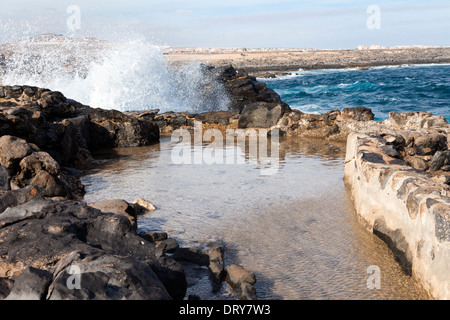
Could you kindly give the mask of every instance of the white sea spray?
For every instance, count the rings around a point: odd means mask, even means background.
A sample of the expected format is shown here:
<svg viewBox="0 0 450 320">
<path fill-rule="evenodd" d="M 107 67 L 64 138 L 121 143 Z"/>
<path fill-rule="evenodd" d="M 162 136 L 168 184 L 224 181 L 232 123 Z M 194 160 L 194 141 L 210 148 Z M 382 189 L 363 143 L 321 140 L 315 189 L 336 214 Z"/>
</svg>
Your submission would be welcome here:
<svg viewBox="0 0 450 320">
<path fill-rule="evenodd" d="M 91 106 L 108 109 L 116 109 L 121 111 L 157 109 L 163 111 L 188 111 L 193 112 L 227 110 L 229 101 L 226 91 L 223 85 L 203 70 L 205 66 L 198 62 L 175 66 L 169 64 L 165 59 L 161 48 L 143 39 L 108 42 L 90 38 L 77 39 L 65 36 L 46 35 L 35 37 L 27 37 L 9 46 L 14 53 L 6 57 L 1 79 L 2 85 L 31 85 L 62 92 L 65 96 Z"/>
</svg>

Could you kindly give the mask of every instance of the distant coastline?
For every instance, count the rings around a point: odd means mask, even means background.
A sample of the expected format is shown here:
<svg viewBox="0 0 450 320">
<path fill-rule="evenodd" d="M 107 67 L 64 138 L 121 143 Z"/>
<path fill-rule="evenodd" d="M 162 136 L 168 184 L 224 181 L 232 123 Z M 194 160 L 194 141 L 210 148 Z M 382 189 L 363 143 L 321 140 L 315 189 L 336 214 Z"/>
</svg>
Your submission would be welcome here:
<svg viewBox="0 0 450 320">
<path fill-rule="evenodd" d="M 232 65 L 238 69 L 244 69 L 255 77 L 268 78 L 283 75 L 300 70 L 338 69 L 355 68 L 365 69 L 375 67 L 426 64 L 441 64 L 450 63 L 450 46 L 443 47 L 439 46 L 423 46 L 419 45 L 386 47 L 377 45 L 365 46 L 361 45 L 354 49 L 325 49 L 303 48 L 233 48 L 191 47 L 174 47 L 154 44 L 155 47 L 159 47 L 165 60 L 175 66 L 188 64 L 192 62 L 202 62 L 216 66 L 223 66 Z M 73 50 L 85 53 L 89 52 L 91 57 L 97 57 L 99 53 L 117 43 L 91 37 L 79 38 L 74 38 L 63 35 L 49 33 L 22 39 L 12 42 L 0 44 L 0 70 L 4 65 L 5 61 L 12 56 L 19 54 L 25 49 L 39 51 L 38 55 L 56 51 L 64 55 Z"/>
<path fill-rule="evenodd" d="M 301 69 L 306 70 L 329 69 L 359 68 L 363 69 L 372 67 L 426 64 L 437 64 L 450 63 L 450 47 L 432 47 L 413 46 L 409 47 L 342 49 L 231 49 L 197 48 L 164 48 L 164 55 L 165 59 L 173 64 L 182 64 L 191 61 L 201 61 L 219 66 L 231 64 L 238 69 L 243 69 L 258 77 L 272 77 L 276 75 L 281 75 Z"/>
</svg>

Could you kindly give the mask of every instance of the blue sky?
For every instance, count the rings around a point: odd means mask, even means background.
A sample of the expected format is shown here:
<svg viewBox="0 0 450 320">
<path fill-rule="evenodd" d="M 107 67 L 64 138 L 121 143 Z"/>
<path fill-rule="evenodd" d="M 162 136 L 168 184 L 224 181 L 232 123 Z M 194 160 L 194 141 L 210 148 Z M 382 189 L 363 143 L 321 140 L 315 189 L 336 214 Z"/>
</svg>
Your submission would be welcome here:
<svg viewBox="0 0 450 320">
<path fill-rule="evenodd" d="M 139 0 L 117 1 L 91 0 L 66 1 L 46 0 L 16 0 L 12 6 L 10 1 L 0 0 L 3 9 L 0 13 L 0 19 L 3 41 L 22 35 L 53 32 L 58 33 L 68 33 L 66 21 L 69 16 L 66 11 L 68 5 L 77 5 L 80 9 L 80 29 L 74 33 L 81 36 L 88 35 L 108 39 L 140 34 L 159 44 L 176 46 L 235 47 L 285 47 L 308 48 L 354 48 L 359 45 L 379 44 L 384 46 L 405 45 L 433 45 L 450 46 L 450 1 L 433 1 L 341 0 L 297 1 L 291 0 L 229 0 L 225 1 L 201 0 L 182 1 L 178 0 Z M 380 10 L 380 29 L 369 29 L 366 23 L 370 15 L 366 9 L 371 5 L 376 5 Z"/>
</svg>

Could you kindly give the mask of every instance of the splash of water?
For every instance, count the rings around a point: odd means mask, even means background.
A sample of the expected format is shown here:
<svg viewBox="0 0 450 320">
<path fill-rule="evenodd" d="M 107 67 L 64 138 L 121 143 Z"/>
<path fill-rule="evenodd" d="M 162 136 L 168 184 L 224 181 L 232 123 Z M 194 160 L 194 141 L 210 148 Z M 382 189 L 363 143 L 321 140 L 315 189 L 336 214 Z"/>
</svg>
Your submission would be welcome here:
<svg viewBox="0 0 450 320">
<path fill-rule="evenodd" d="M 204 66 L 197 61 L 181 66 L 173 67 L 165 61 L 161 48 L 141 39 L 119 42 L 108 42 L 90 38 L 77 39 L 53 35 L 42 35 L 37 37 L 30 37 L 7 46 L 1 51 L 6 52 L 1 80 L 3 85 L 32 85 L 62 92 L 65 96 L 91 106 L 107 109 L 116 109 L 120 111 L 158 109 L 165 111 L 187 111 L 194 112 L 227 110 L 229 101 L 225 88 L 209 74 L 204 72 Z"/>
</svg>

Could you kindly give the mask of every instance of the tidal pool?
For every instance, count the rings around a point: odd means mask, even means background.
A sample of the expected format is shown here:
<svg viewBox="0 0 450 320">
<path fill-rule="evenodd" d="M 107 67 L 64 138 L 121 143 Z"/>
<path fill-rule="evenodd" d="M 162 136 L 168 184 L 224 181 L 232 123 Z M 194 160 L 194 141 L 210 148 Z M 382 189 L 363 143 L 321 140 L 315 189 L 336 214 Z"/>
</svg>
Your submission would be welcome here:
<svg viewBox="0 0 450 320">
<path fill-rule="evenodd" d="M 87 189 L 85 200 L 91 202 L 109 199 L 124 199 L 130 202 L 137 198 L 144 198 L 153 202 L 158 210 L 139 219 L 138 226 L 141 231 L 164 231 L 177 240 L 181 246 L 204 247 L 211 243 L 223 245 L 226 249 L 225 264 L 240 264 L 250 271 L 255 273 L 257 278 L 256 288 L 259 299 L 397 299 L 429 299 L 427 295 L 413 278 L 406 275 L 384 242 L 363 228 L 356 218 L 351 200 L 343 182 L 345 145 L 316 140 L 281 139 L 279 151 L 280 156 L 278 171 L 271 175 L 261 175 L 264 165 L 249 158 L 247 153 L 236 146 L 224 147 L 224 152 L 235 151 L 247 161 L 236 164 L 176 164 L 173 160 L 172 150 L 177 145 L 168 138 L 162 138 L 160 143 L 149 147 L 116 149 L 96 156 L 106 160 L 94 170 L 81 178 Z M 212 293 L 208 280 L 202 279 L 193 282 L 187 293 L 199 295 L 203 299 L 229 299 L 233 296 L 225 286 L 219 293 Z M 373 288 L 373 272 L 379 270 L 379 287 Z M 204 151 L 207 144 L 193 149 L 192 153 Z"/>
</svg>

